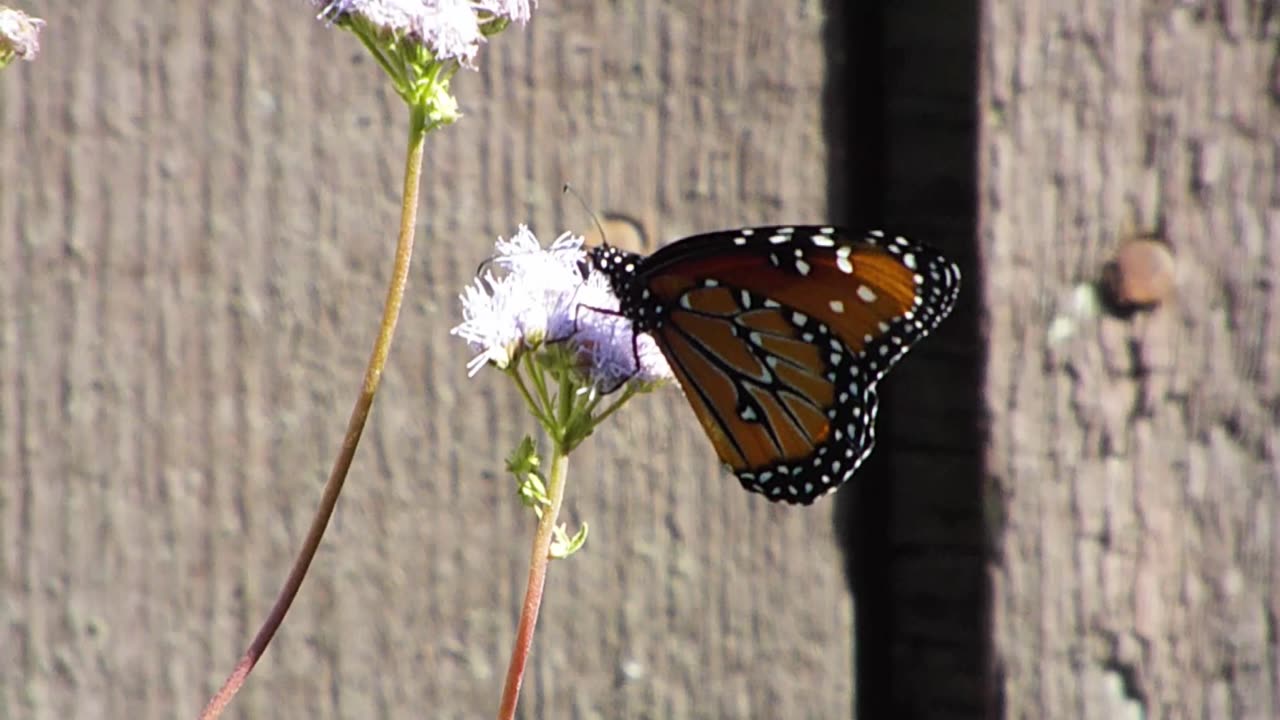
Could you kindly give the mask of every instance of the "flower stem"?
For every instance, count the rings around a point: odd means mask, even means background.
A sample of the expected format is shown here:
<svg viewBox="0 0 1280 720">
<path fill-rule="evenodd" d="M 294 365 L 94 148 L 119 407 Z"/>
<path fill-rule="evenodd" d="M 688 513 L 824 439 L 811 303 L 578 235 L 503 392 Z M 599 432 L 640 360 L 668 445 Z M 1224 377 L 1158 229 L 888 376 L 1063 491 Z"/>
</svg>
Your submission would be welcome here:
<svg viewBox="0 0 1280 720">
<path fill-rule="evenodd" d="M 568 455 L 559 443 L 555 443 L 547 489 L 550 505 L 542 515 L 536 529 L 531 555 L 530 568 L 525 596 L 498 716 L 499 720 L 510 720 L 514 718 L 520 690 L 531 647 L 534 630 L 539 612 L 550 558 L 550 548 L 559 511 L 563 500 L 567 473 Z"/>
<path fill-rule="evenodd" d="M 633 385 L 627 385 L 621 396 L 615 401 L 603 412 L 596 415 L 594 424 L 598 425 L 618 410 L 637 393 Z"/>
<path fill-rule="evenodd" d="M 510 370 L 510 375 L 515 382 L 518 389 L 524 398 L 530 411 L 541 424 L 546 428 L 550 420 L 535 401 L 532 395 L 528 389 L 522 377 L 518 364 Z"/>
<path fill-rule="evenodd" d="M 388 287 L 378 334 L 367 365 L 360 393 L 355 402 L 339 454 L 334 462 L 319 505 L 302 547 L 270 613 L 233 671 L 199 716 L 201 720 L 212 720 L 220 715 L 243 684 L 278 629 L 298 592 L 321 541 L 347 476 L 383 373 L 399 315 L 407 282 L 413 247 L 425 136 L 429 129 L 424 108 L 412 107 L 403 192 L 401 221 L 391 277 Z"/>
</svg>

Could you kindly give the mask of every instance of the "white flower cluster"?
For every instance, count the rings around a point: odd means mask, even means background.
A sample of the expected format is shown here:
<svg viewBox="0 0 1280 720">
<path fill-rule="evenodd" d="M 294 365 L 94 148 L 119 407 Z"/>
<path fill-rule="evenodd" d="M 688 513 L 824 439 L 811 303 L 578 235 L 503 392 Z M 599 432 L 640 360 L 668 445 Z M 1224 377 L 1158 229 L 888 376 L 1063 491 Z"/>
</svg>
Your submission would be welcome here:
<svg viewBox="0 0 1280 720">
<path fill-rule="evenodd" d="M 566 342 L 578 361 L 578 367 L 597 390 L 607 392 L 628 381 L 655 382 L 673 378 L 669 367 L 650 335 L 633 335 L 631 323 L 618 312 L 619 303 L 604 275 L 592 270 L 583 278 L 589 267 L 582 246 L 583 238 L 565 233 L 544 249 L 530 230 L 522 225 L 514 237 L 497 241 L 491 265 L 500 272 L 485 271 L 462 294 L 463 322 L 451 331 L 469 343 L 478 354 L 467 364 L 471 376 L 488 363 L 506 370 L 521 351 L 536 349 L 548 342 Z"/>
<path fill-rule="evenodd" d="M 454 60 L 471 68 L 484 38 L 481 24 L 498 20 L 526 23 L 537 0 L 311 0 L 314 6 L 321 8 L 320 18 L 334 20 L 346 13 L 361 15 L 374 25 L 380 26 L 399 35 L 413 38 L 429 48 L 437 60 Z"/>
<path fill-rule="evenodd" d="M 14 56 L 27 61 L 34 60 L 39 50 L 39 33 L 45 23 L 42 19 L 31 17 L 20 11 L 0 5 L 0 68 L 8 58 Z"/>
</svg>

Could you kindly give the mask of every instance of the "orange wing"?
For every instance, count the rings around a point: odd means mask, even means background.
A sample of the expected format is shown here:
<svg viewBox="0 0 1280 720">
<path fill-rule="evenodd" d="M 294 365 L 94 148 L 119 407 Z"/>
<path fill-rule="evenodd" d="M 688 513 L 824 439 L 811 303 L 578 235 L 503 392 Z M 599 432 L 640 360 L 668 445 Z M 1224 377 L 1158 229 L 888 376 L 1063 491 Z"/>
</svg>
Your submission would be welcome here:
<svg viewBox="0 0 1280 720">
<path fill-rule="evenodd" d="M 649 292 L 660 305 L 662 320 L 651 330 L 719 456 L 747 488 L 775 499 L 807 504 L 846 481 L 874 445 L 875 385 L 900 357 L 950 312 L 958 290 L 959 270 L 935 252 L 905 240 L 873 236 L 851 240 L 828 228 L 759 228 L 738 237 L 723 233 L 682 241 L 655 254 L 644 271 Z M 718 252 L 706 252 L 712 240 L 718 244 Z"/>
</svg>

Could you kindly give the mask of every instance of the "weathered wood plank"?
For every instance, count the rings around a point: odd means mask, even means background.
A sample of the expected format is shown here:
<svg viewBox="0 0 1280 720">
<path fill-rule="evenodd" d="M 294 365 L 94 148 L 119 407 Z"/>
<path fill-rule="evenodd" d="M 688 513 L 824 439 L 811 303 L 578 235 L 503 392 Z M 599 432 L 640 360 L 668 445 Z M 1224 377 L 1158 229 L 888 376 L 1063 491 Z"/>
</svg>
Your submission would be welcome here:
<svg viewBox="0 0 1280 720">
<path fill-rule="evenodd" d="M 44 55 L 0 77 L 0 587 L 0 642 L 17 660 L 0 664 L 0 716 L 161 718 L 196 710 L 229 668 L 265 613 L 300 539 L 339 439 L 373 332 L 396 223 L 405 114 L 355 41 L 315 23 L 305 3 L 49 5 Z M 457 317 L 455 296 L 496 236 L 528 221 L 545 237 L 590 223 L 559 186 L 569 180 L 597 207 L 635 215 L 656 239 L 736 223 L 825 217 L 821 17 L 815 5 L 753 2 L 674 6 L 651 3 L 547 3 L 526 31 L 514 30 L 485 47 L 481 70 L 456 80 L 466 119 L 429 141 L 420 246 L 401 331 L 367 437 L 325 547 L 288 621 L 231 714 L 244 717 L 473 717 L 495 708 L 515 620 L 532 526 L 500 473 L 502 456 L 528 428 L 513 393 L 495 377 L 465 380 L 463 347 L 446 333 Z M 577 455 L 567 519 L 593 524 L 587 552 L 554 568 L 525 697 L 529 717 L 830 717 L 847 713 L 852 701 L 852 610 L 826 505 L 805 513 L 767 506 L 722 477 L 684 402 L 672 392 L 640 401 Z"/>
<path fill-rule="evenodd" d="M 1277 180 L 1280 175 L 1280 106 L 1274 93 L 1280 25 L 1274 2 L 1106 3 L 990 2 L 984 9 L 981 119 L 982 173 L 980 246 L 989 280 L 983 292 L 990 333 L 986 382 L 992 433 L 987 457 L 991 498 L 1002 522 L 993 528 L 994 640 L 1004 717 L 1272 718 L 1280 715 L 1278 554 L 1280 347 L 1275 334 L 1280 298 L 1275 279 L 1280 246 Z M 1092 285 L 1126 234 L 1147 230 L 1163 233 L 1176 255 L 1177 296 L 1156 311 L 1124 319 L 1096 311 Z"/>
</svg>

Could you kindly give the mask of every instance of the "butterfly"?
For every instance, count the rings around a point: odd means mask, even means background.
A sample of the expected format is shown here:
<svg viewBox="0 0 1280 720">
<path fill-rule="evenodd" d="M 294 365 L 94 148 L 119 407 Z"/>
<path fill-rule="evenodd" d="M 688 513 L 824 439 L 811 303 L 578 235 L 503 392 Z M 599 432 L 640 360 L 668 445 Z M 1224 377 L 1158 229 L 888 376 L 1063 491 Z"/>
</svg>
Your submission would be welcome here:
<svg viewBox="0 0 1280 720">
<path fill-rule="evenodd" d="M 960 287 L 960 268 L 936 251 L 918 243 L 878 231 L 858 235 L 841 228 L 816 226 L 777 226 L 713 232 L 678 240 L 645 257 L 605 244 L 588 250 L 589 265 L 604 274 L 620 302 L 618 313 L 630 320 L 635 332 L 650 334 L 670 365 L 688 401 L 719 456 L 747 490 L 763 494 L 770 500 L 807 505 L 847 481 L 872 450 L 877 403 L 876 384 L 913 345 L 933 331 L 954 307 Z"/>
</svg>

